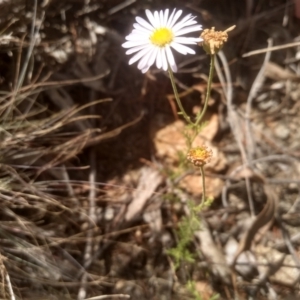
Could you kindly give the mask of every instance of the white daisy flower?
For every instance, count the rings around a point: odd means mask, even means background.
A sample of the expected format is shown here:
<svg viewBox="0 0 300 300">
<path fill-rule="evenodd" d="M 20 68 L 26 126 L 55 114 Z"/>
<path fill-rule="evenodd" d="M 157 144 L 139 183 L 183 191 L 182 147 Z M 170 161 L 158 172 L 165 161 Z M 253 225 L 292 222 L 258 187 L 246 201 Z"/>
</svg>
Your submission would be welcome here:
<svg viewBox="0 0 300 300">
<path fill-rule="evenodd" d="M 136 17 L 137 23 L 133 24 L 134 29 L 126 38 L 127 42 L 122 45 L 125 48 L 130 48 L 125 53 L 129 55 L 135 53 L 135 54 L 129 61 L 129 65 L 139 61 L 138 67 L 144 74 L 156 61 L 156 67 L 159 69 L 167 70 L 169 66 L 176 73 L 177 68 L 172 51 L 173 49 L 182 54 L 195 54 L 195 51 L 189 47 L 185 46 L 185 44 L 196 44 L 202 41 L 202 38 L 184 37 L 183 35 L 193 32 L 202 30 L 202 25 L 198 25 L 194 19 L 196 18 L 190 14 L 189 14 L 179 21 L 178 20 L 182 14 L 182 10 L 177 10 L 175 8 L 169 17 L 169 8 L 164 11 L 156 11 L 153 13 L 148 10 L 145 11 L 148 21 L 147 21 L 140 17 Z"/>
</svg>

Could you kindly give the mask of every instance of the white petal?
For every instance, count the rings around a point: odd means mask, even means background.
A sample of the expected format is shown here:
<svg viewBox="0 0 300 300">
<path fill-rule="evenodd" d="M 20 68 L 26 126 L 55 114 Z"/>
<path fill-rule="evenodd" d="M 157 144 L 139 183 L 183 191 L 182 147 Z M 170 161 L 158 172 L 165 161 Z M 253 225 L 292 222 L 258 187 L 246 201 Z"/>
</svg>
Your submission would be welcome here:
<svg viewBox="0 0 300 300">
<path fill-rule="evenodd" d="M 173 10 L 168 20 L 167 19 L 166 27 L 169 27 L 169 24 L 172 22 L 176 9 L 173 9 Z"/>
<path fill-rule="evenodd" d="M 167 27 L 168 27 L 172 28 L 175 23 L 181 15 L 182 14 L 182 10 L 180 10 L 176 12 L 172 20 L 171 21 L 169 20 Z"/>
<path fill-rule="evenodd" d="M 145 40 L 148 38 L 144 35 L 146 34 L 140 34 L 134 33 L 132 34 L 131 34 L 125 37 L 126 40 L 130 41 Z"/>
<path fill-rule="evenodd" d="M 188 22 L 190 20 L 196 18 L 191 15 L 193 14 L 189 14 L 187 15 L 177 23 L 174 27 L 175 27 L 179 24 Z"/>
<path fill-rule="evenodd" d="M 152 32 L 148 30 L 142 31 L 137 29 L 133 29 L 132 34 L 137 35 L 141 36 L 140 37 L 144 39 L 147 39 L 151 36 Z"/>
<path fill-rule="evenodd" d="M 162 9 L 159 14 L 160 20 L 160 27 L 164 27 L 164 24 L 163 26 L 164 22 L 164 15 Z"/>
<path fill-rule="evenodd" d="M 201 31 L 202 30 L 198 28 L 202 28 L 198 26 L 200 25 L 194 25 L 196 26 L 192 26 L 185 28 L 184 28 L 180 30 L 175 33 L 176 36 L 180 36 L 188 33 L 197 31 Z"/>
<path fill-rule="evenodd" d="M 148 66 L 144 68 L 140 71 L 143 73 L 145 73 L 149 70 L 150 66 Z"/>
<path fill-rule="evenodd" d="M 151 51 L 151 47 L 147 47 L 143 49 L 133 56 L 129 61 L 129 65 L 130 65 L 134 63 L 144 56 L 150 51 Z"/>
<path fill-rule="evenodd" d="M 171 65 L 171 68 L 173 72 L 177 72 L 178 70 L 176 63 L 175 65 Z"/>
<path fill-rule="evenodd" d="M 135 29 L 143 33 L 147 33 L 151 34 L 153 31 L 154 30 L 150 30 L 143 27 L 139 24 L 138 23 L 134 23 L 133 26 Z"/>
<path fill-rule="evenodd" d="M 156 58 L 156 67 L 159 69 L 161 69 L 162 65 L 162 57 L 161 48 L 158 48 L 158 50 Z"/>
<path fill-rule="evenodd" d="M 165 48 L 161 48 L 162 58 L 162 67 L 164 71 L 167 71 L 168 69 L 168 62 L 166 56 L 166 52 L 165 54 L 166 49 Z"/>
<path fill-rule="evenodd" d="M 142 70 L 143 69 L 147 66 L 148 66 L 149 59 L 151 55 L 154 50 L 155 49 L 150 49 L 148 53 L 139 61 L 138 65 L 138 69 Z"/>
<path fill-rule="evenodd" d="M 171 45 L 171 47 L 175 49 L 178 52 L 185 55 L 188 53 L 191 54 L 195 54 L 195 51 L 192 49 L 186 46 L 179 44 L 175 42 L 172 42 Z"/>
<path fill-rule="evenodd" d="M 166 9 L 164 14 L 164 18 L 162 26 L 165 27 L 167 24 L 168 17 L 169 13 L 169 9 Z"/>
<path fill-rule="evenodd" d="M 149 42 L 141 41 L 129 41 L 124 43 L 123 42 L 122 47 L 126 48 L 130 48 L 144 45 L 149 45 Z"/>
<path fill-rule="evenodd" d="M 194 22 L 195 17 L 193 17 L 190 15 L 185 17 L 173 26 L 173 31 L 178 30 L 178 28 L 180 28 L 191 25 L 198 23 L 195 20 Z"/>
<path fill-rule="evenodd" d="M 172 29 L 175 32 L 181 29 L 182 28 L 187 27 L 198 23 L 194 20 L 189 20 L 189 21 L 182 23 L 181 22 L 174 25 Z"/>
<path fill-rule="evenodd" d="M 152 52 L 150 57 L 148 61 L 148 65 L 149 67 L 153 65 L 157 56 L 157 54 L 159 50 L 159 48 L 157 47 L 155 47 Z"/>
<path fill-rule="evenodd" d="M 158 11 L 156 11 L 154 12 L 155 24 L 156 24 L 155 28 L 157 28 L 161 27 L 160 22 L 159 14 Z"/>
<path fill-rule="evenodd" d="M 176 37 L 172 40 L 175 42 L 181 44 L 197 44 L 197 43 L 202 41 L 204 39 L 200 38 L 196 38 L 182 37 Z"/>
<path fill-rule="evenodd" d="M 170 48 L 170 46 L 167 46 L 166 49 L 166 54 L 168 62 L 172 70 L 172 71 L 177 72 L 177 68 L 173 54 Z"/>
<path fill-rule="evenodd" d="M 144 27 L 152 31 L 154 29 L 152 25 L 151 25 L 146 21 L 142 18 L 137 16 L 136 19 L 137 22 Z"/>
<path fill-rule="evenodd" d="M 155 19 L 151 11 L 147 9 L 145 12 L 147 17 L 151 24 L 155 29 L 156 25 Z"/>
<path fill-rule="evenodd" d="M 189 14 L 186 16 L 176 24 L 174 23 L 175 24 L 174 27 L 175 29 L 178 25 L 179 26 L 188 22 L 189 21 L 191 21 L 189 20 L 195 18 L 191 16 L 193 15 Z"/>
<path fill-rule="evenodd" d="M 149 45 L 140 45 L 142 46 L 137 46 L 130 49 L 126 51 L 126 54 L 129 55 L 136 52 L 141 50 L 145 48 L 145 47 L 149 47 Z"/>
</svg>

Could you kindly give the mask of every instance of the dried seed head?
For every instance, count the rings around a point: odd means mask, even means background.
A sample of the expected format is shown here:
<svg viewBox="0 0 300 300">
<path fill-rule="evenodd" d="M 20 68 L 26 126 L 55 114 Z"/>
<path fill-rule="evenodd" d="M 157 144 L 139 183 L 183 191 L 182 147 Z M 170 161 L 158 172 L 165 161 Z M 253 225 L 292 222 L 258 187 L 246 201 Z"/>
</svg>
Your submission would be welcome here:
<svg viewBox="0 0 300 300">
<path fill-rule="evenodd" d="M 204 41 L 199 44 L 203 46 L 203 47 L 207 54 L 211 54 L 212 55 L 218 53 L 219 50 L 221 50 L 225 42 L 226 42 L 228 38 L 228 34 L 227 33 L 235 28 L 235 25 L 234 25 L 224 31 L 215 31 L 214 27 L 211 28 L 213 29 L 205 29 L 200 36 L 203 40 Z"/>
<path fill-rule="evenodd" d="M 212 150 L 209 149 L 205 146 L 200 146 L 202 147 L 198 147 L 192 148 L 190 149 L 187 155 L 187 159 L 196 166 L 199 167 L 201 167 L 210 162 L 210 161 L 212 157 Z"/>
</svg>

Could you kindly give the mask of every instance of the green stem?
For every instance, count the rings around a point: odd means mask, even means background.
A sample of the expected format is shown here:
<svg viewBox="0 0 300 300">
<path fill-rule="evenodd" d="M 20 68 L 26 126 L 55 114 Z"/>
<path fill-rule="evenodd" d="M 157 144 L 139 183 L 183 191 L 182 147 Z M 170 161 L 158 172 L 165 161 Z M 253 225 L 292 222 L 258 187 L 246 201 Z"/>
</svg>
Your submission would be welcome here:
<svg viewBox="0 0 300 300">
<path fill-rule="evenodd" d="M 179 96 L 175 82 L 175 79 L 172 71 L 169 65 L 168 67 L 168 71 L 172 86 L 174 94 L 176 101 L 181 113 L 185 119 L 189 124 L 193 124 L 192 123 L 189 116 L 188 116 L 183 107 L 180 99 Z"/>
<path fill-rule="evenodd" d="M 194 125 L 197 126 L 198 126 L 200 122 L 205 114 L 207 109 L 209 98 L 210 98 L 212 81 L 214 72 L 215 56 L 215 54 L 212 54 L 211 57 L 210 67 L 208 80 L 207 87 L 206 97 L 203 109 L 202 109 L 201 113 L 197 116 L 196 121 Z"/>
<path fill-rule="evenodd" d="M 204 167 L 202 166 L 201 165 L 200 169 L 202 180 L 202 200 L 200 206 L 204 205 L 206 197 L 205 179 Z"/>
</svg>

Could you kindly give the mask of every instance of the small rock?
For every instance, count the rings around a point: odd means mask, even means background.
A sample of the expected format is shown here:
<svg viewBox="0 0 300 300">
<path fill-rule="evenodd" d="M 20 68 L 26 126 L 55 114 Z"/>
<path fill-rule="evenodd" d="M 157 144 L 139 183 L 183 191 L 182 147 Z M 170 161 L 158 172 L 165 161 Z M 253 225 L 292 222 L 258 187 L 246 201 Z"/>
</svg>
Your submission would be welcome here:
<svg viewBox="0 0 300 300">
<path fill-rule="evenodd" d="M 104 216 L 105 221 L 111 221 L 113 219 L 114 215 L 114 209 L 110 207 L 107 207 L 105 211 Z"/>
<path fill-rule="evenodd" d="M 270 274 L 272 279 L 277 281 L 288 286 L 294 286 L 299 278 L 299 274 L 297 266 L 291 255 L 287 255 L 280 252 L 274 249 L 260 245 L 257 245 L 255 249 L 256 255 L 257 260 L 259 264 L 258 267 L 260 274 L 262 277 L 266 274 Z"/>
<path fill-rule="evenodd" d="M 238 272 L 244 276 L 249 276 L 254 273 L 255 268 L 254 266 L 256 262 L 254 255 L 249 251 L 241 253 L 239 256 L 237 260 L 237 264 L 235 268 Z M 229 238 L 225 246 L 225 250 L 226 260 L 228 264 L 231 264 L 233 260 L 239 246 L 238 242 L 234 239 L 233 238 Z"/>
<path fill-rule="evenodd" d="M 258 108 L 263 111 L 266 111 L 276 106 L 277 104 L 278 103 L 274 100 L 271 100 L 267 101 L 263 101 L 258 103 Z"/>
<path fill-rule="evenodd" d="M 285 140 L 289 137 L 290 133 L 290 129 L 285 126 L 281 124 L 277 125 L 279 126 L 276 126 L 275 130 L 274 134 L 275 132 L 276 137 L 281 138 L 279 139 Z"/>
<path fill-rule="evenodd" d="M 192 175 L 188 175 L 179 183 L 179 187 L 184 189 L 188 192 L 192 194 L 194 196 L 198 197 L 203 194 L 202 193 L 202 186 L 201 181 L 202 179 L 200 175 L 190 174 Z M 206 191 L 206 195 L 207 197 L 211 197 L 214 199 L 220 196 L 222 190 L 223 184 L 223 180 L 219 179 L 221 178 L 206 177 L 205 180 Z"/>
</svg>

